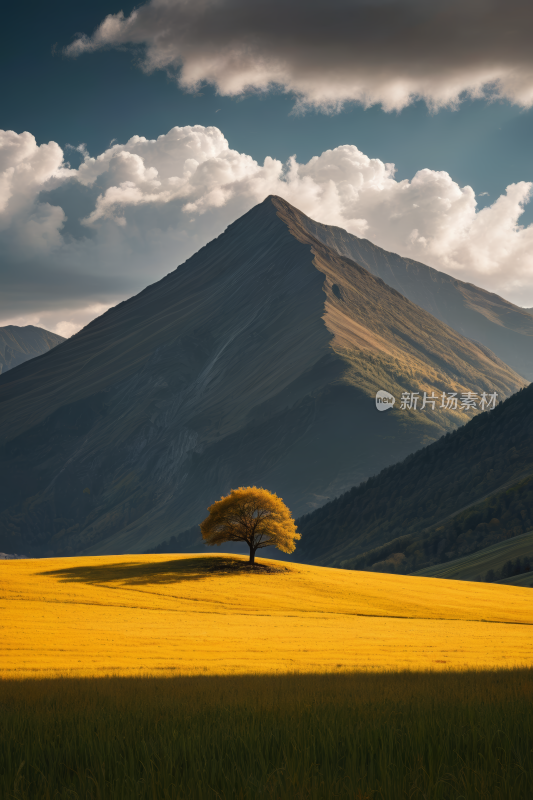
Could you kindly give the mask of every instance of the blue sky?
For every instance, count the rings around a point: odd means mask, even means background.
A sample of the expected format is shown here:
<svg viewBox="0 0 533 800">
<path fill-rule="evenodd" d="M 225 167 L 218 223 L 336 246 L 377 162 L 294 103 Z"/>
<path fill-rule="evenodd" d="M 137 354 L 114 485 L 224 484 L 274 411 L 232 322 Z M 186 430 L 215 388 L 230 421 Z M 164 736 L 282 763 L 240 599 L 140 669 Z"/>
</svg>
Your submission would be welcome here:
<svg viewBox="0 0 533 800">
<path fill-rule="evenodd" d="M 284 160 L 297 153 L 300 162 L 342 144 L 355 144 L 369 156 L 395 163 L 399 178 L 407 178 L 423 167 L 446 171 L 462 185 L 469 184 L 476 190 L 480 207 L 502 193 L 510 182 L 533 179 L 531 144 L 533 137 L 533 110 L 524 110 L 506 101 L 466 100 L 455 110 L 443 109 L 433 114 L 421 100 L 399 112 L 385 112 L 379 105 L 366 109 L 354 103 L 337 115 L 309 111 L 304 114 L 293 114 L 294 98 L 278 92 L 241 98 L 220 97 L 212 86 L 204 86 L 197 95 L 178 88 L 176 81 L 160 71 L 147 75 L 140 70 L 131 51 L 106 50 L 72 60 L 62 55 L 62 49 L 72 41 L 76 33 L 92 33 L 107 14 L 132 11 L 134 4 L 101 0 L 87 5 L 59 2 L 50 7 L 36 3 L 30 16 L 23 4 L 9 9 L 10 25 L 5 25 L 2 46 L 3 73 L 9 76 L 2 93 L 2 127 L 20 132 L 26 129 L 34 134 L 39 144 L 53 139 L 61 145 L 86 143 L 90 154 L 100 153 L 114 139 L 123 143 L 136 133 L 153 139 L 176 125 L 215 125 L 221 128 L 232 147 L 261 161 L 268 155 Z M 527 209 L 521 222 L 533 221 L 533 207 Z"/>
<path fill-rule="evenodd" d="M 179 86 L 174 76 L 180 73 L 174 64 L 148 73 L 139 67 L 145 57 L 146 43 L 132 45 L 113 42 L 80 53 L 75 59 L 63 52 L 79 33 L 90 36 L 106 16 L 123 11 L 126 19 L 135 6 L 100 0 L 88 5 L 59 2 L 50 7 L 42 4 L 10 6 L 2 31 L 2 96 L 0 128 L 21 133 L 28 130 L 39 146 L 50 141 L 56 142 L 74 169 L 83 161 L 83 154 L 68 147 L 85 143 L 91 157 L 104 152 L 112 142 L 123 144 L 136 134 L 153 140 L 177 126 L 215 126 L 222 131 L 231 148 L 262 163 L 267 156 L 284 162 L 295 153 L 300 164 L 342 145 L 354 145 L 369 158 L 396 164 L 395 180 L 412 179 L 418 170 L 445 171 L 460 188 L 470 184 L 475 191 L 478 210 L 493 203 L 511 183 L 533 181 L 531 153 L 533 110 L 511 100 L 463 99 L 454 110 L 446 107 L 430 112 L 425 101 L 418 99 L 398 111 L 385 111 L 379 102 L 369 107 L 348 101 L 339 113 L 327 113 L 315 107 L 295 113 L 295 94 L 288 88 L 226 97 L 208 77 L 194 93 Z M 19 285 L 13 319 L 37 313 L 35 298 L 26 308 Z M 90 289 L 89 306 L 107 305 L 116 296 L 112 293 Z M 116 290 L 117 297 L 141 287 L 143 279 L 139 274 L 134 280 L 124 280 L 123 290 Z M 519 224 L 528 226 L 533 220 L 533 203 L 527 204 Z M 146 274 L 146 283 L 169 267 L 164 258 L 159 269 Z M 524 302 L 533 305 L 533 288 L 527 289 Z M 518 303 L 519 292 L 510 289 L 506 296 Z M 4 321 L 11 317 L 7 307 L 1 310 Z M 72 309 L 82 304 L 83 298 L 73 299 Z M 217 235 L 221 226 L 213 223 L 212 234 Z M 63 207 L 67 219 L 73 211 Z M 19 267 L 29 256 L 18 258 Z"/>
</svg>

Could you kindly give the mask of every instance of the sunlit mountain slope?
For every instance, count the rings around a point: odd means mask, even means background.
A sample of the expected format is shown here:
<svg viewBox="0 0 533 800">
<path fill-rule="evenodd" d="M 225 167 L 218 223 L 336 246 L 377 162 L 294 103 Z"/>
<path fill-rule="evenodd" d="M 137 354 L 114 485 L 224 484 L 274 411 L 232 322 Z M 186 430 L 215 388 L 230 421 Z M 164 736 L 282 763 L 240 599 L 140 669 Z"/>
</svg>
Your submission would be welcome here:
<svg viewBox="0 0 533 800">
<path fill-rule="evenodd" d="M 305 226 L 313 235 L 343 256 L 351 258 L 416 304 L 463 335 L 489 348 L 499 357 L 529 381 L 533 381 L 533 321 L 530 316 L 533 310 L 519 307 L 495 294 L 413 260 L 385 250 L 365 239 L 361 239 L 340 228 L 324 225 L 305 217 Z"/>
</svg>

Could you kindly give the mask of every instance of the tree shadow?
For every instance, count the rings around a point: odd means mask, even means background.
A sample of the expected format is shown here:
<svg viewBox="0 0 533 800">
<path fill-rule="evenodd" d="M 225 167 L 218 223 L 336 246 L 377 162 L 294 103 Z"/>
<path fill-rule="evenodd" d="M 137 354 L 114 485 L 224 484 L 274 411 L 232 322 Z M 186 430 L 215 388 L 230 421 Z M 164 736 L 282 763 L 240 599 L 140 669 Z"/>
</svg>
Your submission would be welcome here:
<svg viewBox="0 0 533 800">
<path fill-rule="evenodd" d="M 105 564 L 86 565 L 42 572 L 37 574 L 55 577 L 62 582 L 83 583 L 93 585 L 119 581 L 128 585 L 163 584 L 205 579 L 216 574 L 234 574 L 248 566 L 247 562 L 234 557 L 214 556 L 200 558 L 196 557 L 177 559 L 160 562 L 128 562 Z"/>
</svg>

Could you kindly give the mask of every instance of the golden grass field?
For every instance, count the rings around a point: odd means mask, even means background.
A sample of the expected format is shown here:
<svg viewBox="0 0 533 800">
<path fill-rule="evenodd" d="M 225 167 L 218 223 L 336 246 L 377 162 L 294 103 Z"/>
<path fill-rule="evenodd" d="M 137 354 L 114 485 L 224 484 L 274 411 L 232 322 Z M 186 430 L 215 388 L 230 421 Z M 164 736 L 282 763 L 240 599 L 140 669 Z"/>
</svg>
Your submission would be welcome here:
<svg viewBox="0 0 533 800">
<path fill-rule="evenodd" d="M 255 574 L 216 570 L 235 561 L 239 556 L 140 555 L 0 561 L 0 678 L 63 676 L 150 675 L 321 672 L 487 668 L 533 665 L 533 610 L 531 589 L 500 585 L 351 571 L 259 560 L 279 568 L 281 572 Z"/>
</svg>

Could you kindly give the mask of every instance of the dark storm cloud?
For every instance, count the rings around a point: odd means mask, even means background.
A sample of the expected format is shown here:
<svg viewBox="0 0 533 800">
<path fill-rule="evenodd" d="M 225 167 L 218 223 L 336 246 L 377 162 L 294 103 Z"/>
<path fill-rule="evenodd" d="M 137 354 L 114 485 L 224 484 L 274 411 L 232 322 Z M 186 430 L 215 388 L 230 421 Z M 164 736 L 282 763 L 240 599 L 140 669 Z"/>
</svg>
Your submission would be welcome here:
<svg viewBox="0 0 533 800">
<path fill-rule="evenodd" d="M 134 45 L 143 48 L 143 66 L 145 70 L 164 69 L 176 72 L 181 86 L 194 90 L 205 81 L 216 86 L 221 95 L 238 95 L 250 90 L 266 90 L 274 85 L 295 94 L 301 106 L 310 105 L 327 110 L 339 109 L 347 100 L 369 104 L 380 103 L 387 109 L 398 109 L 421 97 L 433 108 L 457 103 L 463 94 L 501 96 L 527 108 L 533 104 L 533 3 L 518 0 L 424 0 L 417 2 L 399 0 L 347 1 L 253 0 L 152 0 L 125 17 L 122 13 L 108 16 L 91 37 L 81 35 L 65 51 L 72 56 L 110 46 Z"/>
</svg>

